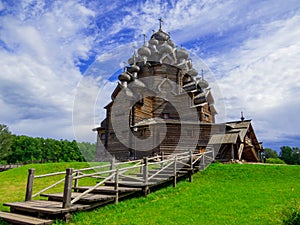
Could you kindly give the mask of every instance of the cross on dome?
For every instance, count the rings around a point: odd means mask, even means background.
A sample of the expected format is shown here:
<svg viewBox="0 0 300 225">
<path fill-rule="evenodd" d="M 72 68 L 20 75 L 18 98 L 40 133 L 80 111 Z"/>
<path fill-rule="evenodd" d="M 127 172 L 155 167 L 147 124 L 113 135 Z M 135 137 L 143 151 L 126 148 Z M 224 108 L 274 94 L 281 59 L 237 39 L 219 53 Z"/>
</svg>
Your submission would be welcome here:
<svg viewBox="0 0 300 225">
<path fill-rule="evenodd" d="M 162 22 L 163 22 L 162 18 L 159 18 L 160 25 L 159 29 L 161 32 L 162 28 Z"/>
</svg>

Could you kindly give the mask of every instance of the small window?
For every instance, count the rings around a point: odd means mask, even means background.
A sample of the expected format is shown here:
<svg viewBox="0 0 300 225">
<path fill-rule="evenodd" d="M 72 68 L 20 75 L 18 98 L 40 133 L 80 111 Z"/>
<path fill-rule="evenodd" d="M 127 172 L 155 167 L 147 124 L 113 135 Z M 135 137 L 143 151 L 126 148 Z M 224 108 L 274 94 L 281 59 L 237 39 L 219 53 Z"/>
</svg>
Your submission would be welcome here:
<svg viewBox="0 0 300 225">
<path fill-rule="evenodd" d="M 163 117 L 164 119 L 168 119 L 169 117 L 169 113 L 163 113 Z"/>
<path fill-rule="evenodd" d="M 207 114 L 205 114 L 205 119 L 208 120 L 209 119 L 209 115 Z"/>
<path fill-rule="evenodd" d="M 106 138 L 106 134 L 104 133 L 102 133 L 100 137 L 101 140 L 105 140 Z"/>
</svg>

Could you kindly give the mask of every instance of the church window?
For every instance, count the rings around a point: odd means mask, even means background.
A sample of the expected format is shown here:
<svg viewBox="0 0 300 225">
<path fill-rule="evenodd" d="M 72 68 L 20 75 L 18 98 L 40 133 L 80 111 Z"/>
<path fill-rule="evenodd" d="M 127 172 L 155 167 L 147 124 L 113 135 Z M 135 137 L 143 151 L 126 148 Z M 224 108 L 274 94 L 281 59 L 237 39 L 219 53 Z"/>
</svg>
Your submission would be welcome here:
<svg viewBox="0 0 300 225">
<path fill-rule="evenodd" d="M 163 117 L 164 119 L 168 119 L 169 117 L 169 113 L 163 113 Z"/>
<path fill-rule="evenodd" d="M 105 140 L 106 138 L 106 134 L 104 133 L 102 133 L 100 137 L 101 140 Z"/>
</svg>

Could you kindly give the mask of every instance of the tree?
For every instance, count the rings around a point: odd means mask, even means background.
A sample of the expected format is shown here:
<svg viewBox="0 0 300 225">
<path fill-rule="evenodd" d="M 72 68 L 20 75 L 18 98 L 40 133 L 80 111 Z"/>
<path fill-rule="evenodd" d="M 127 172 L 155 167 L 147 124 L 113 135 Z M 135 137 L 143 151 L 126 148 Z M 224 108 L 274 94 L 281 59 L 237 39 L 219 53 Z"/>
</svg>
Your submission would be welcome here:
<svg viewBox="0 0 300 225">
<path fill-rule="evenodd" d="M 5 124 L 0 124 L 0 162 L 3 161 L 5 161 L 6 157 L 8 157 L 11 153 L 11 149 L 12 135 L 10 131 L 9 130 L 8 126 L 4 125 Z"/>
<path fill-rule="evenodd" d="M 292 158 L 293 156 L 293 161 L 294 163 L 292 164 L 296 164 L 300 165 L 300 149 L 298 147 L 294 147 L 293 149 Z"/>
<path fill-rule="evenodd" d="M 265 157 L 268 158 L 278 158 L 278 155 L 276 151 L 270 148 L 265 148 L 264 151 Z"/>
<path fill-rule="evenodd" d="M 284 146 L 280 148 L 281 150 L 280 154 L 280 158 L 286 162 L 288 164 L 295 164 L 293 156 L 293 149 L 291 147 L 287 146 Z"/>
</svg>

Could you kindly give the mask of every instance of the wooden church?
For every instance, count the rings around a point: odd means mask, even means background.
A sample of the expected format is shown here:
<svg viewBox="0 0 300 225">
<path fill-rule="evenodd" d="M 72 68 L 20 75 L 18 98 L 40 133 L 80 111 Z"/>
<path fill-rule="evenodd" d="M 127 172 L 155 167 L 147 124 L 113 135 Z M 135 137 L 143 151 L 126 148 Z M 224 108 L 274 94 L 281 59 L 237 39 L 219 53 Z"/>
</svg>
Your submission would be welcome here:
<svg viewBox="0 0 300 225">
<path fill-rule="evenodd" d="M 111 96 L 111 101 L 106 107 L 106 117 L 94 131 L 97 131 L 97 161 L 101 161 L 109 154 L 114 156 L 119 160 L 129 160 L 163 153 L 168 154 L 186 151 L 203 151 L 214 148 L 216 159 L 221 161 L 242 160 L 257 162 L 262 148 L 256 136 L 250 120 L 244 120 L 222 123 L 215 123 L 216 110 L 212 93 L 208 83 L 202 76 L 198 77 L 198 72 L 193 66 L 187 50 L 182 47 L 177 47 L 166 32 L 161 29 L 161 21 L 159 30 L 153 34 L 147 43 L 144 37 L 144 44 L 128 59 L 128 65 L 118 77 L 119 81 Z M 140 144 L 139 142 L 147 139 L 147 144 Z"/>
</svg>

